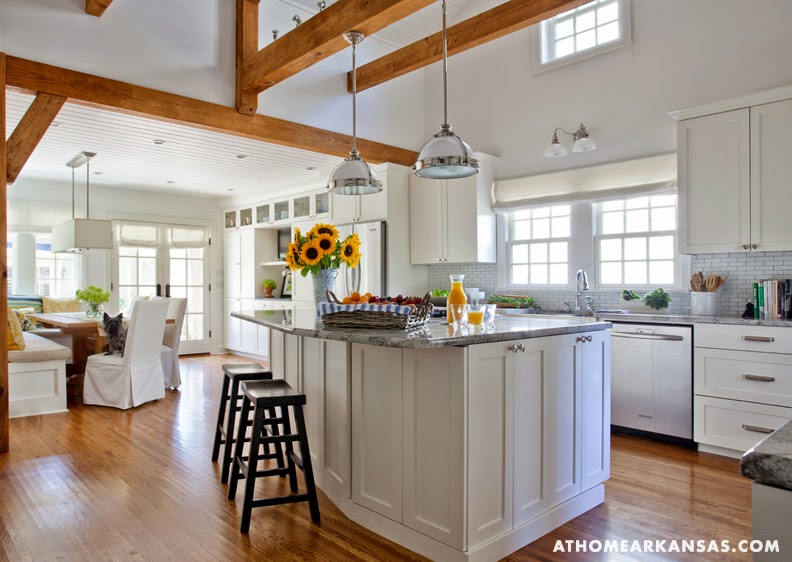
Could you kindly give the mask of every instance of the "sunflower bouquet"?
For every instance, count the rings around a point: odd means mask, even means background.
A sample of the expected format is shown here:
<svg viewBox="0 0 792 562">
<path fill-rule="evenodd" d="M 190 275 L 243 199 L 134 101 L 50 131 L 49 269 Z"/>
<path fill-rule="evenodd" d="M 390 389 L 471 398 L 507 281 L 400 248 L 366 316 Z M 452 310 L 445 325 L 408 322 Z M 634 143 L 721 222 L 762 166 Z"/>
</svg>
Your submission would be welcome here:
<svg viewBox="0 0 792 562">
<path fill-rule="evenodd" d="M 287 266 L 294 271 L 300 270 L 302 276 L 306 277 L 309 273 L 316 275 L 320 269 L 338 269 L 342 263 L 352 268 L 356 268 L 361 258 L 360 248 L 361 244 L 358 234 L 353 234 L 341 240 L 337 229 L 334 225 L 321 223 L 315 225 L 310 231 L 303 235 L 298 228 L 295 228 L 294 240 L 289 244 L 285 259 Z"/>
</svg>

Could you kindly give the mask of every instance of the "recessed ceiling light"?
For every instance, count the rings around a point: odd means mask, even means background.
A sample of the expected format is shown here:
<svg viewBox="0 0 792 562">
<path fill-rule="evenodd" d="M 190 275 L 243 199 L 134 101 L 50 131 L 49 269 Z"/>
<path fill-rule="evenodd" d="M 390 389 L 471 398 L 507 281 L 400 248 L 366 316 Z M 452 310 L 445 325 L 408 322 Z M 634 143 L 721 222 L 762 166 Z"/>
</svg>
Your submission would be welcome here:
<svg viewBox="0 0 792 562">
<path fill-rule="evenodd" d="M 243 159 L 247 158 L 247 155 L 243 154 L 237 154 L 236 158 L 237 157 L 239 159 Z"/>
<path fill-rule="evenodd" d="M 164 140 L 156 139 L 152 142 L 156 145 L 162 145 L 166 144 Z"/>
<path fill-rule="evenodd" d="M 50 126 L 53 128 L 57 128 L 61 126 L 61 123 L 56 121 L 53 121 Z"/>
<path fill-rule="evenodd" d="M 317 169 L 317 168 L 312 166 L 308 166 L 307 168 L 306 166 L 306 170 L 311 171 L 313 171 Z"/>
<path fill-rule="evenodd" d="M 93 173 L 96 175 L 103 175 L 103 172 L 101 171 L 94 171 Z"/>
<path fill-rule="evenodd" d="M 167 180 L 166 183 L 170 184 L 174 184 L 177 182 L 174 180 Z"/>
<path fill-rule="evenodd" d="M 230 188 L 226 190 L 229 192 L 232 192 L 236 190 L 232 188 Z"/>
</svg>

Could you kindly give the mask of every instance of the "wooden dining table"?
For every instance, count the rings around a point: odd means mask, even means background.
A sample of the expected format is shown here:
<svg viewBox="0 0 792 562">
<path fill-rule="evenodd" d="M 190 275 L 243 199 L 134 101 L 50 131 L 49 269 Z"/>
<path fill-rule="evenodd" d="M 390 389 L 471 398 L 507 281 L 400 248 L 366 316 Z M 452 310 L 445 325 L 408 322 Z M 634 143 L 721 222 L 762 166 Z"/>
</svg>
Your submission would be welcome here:
<svg viewBox="0 0 792 562">
<path fill-rule="evenodd" d="M 47 327 L 58 328 L 62 333 L 72 335 L 72 364 L 67 366 L 67 373 L 70 377 L 70 385 L 80 385 L 84 374 L 88 356 L 93 354 L 102 353 L 108 349 L 107 337 L 102 327 L 102 317 L 88 317 L 83 311 L 74 313 L 29 313 L 27 317 Z M 167 318 L 165 324 L 175 324 L 175 319 Z"/>
</svg>

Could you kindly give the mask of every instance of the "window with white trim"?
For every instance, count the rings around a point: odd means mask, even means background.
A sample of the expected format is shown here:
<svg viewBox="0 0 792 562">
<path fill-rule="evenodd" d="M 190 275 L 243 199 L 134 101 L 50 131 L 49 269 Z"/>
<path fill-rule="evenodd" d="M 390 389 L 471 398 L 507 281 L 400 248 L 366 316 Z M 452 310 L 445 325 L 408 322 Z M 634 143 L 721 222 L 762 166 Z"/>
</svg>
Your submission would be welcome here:
<svg viewBox="0 0 792 562">
<path fill-rule="evenodd" d="M 598 285 L 602 287 L 673 287 L 679 284 L 679 262 L 677 251 L 676 195 L 657 195 L 598 203 L 595 207 L 597 233 L 595 238 L 596 260 L 598 271 Z"/>
<path fill-rule="evenodd" d="M 594 1 L 541 22 L 535 30 L 535 71 L 540 71 L 626 45 L 630 43 L 630 31 L 629 0 L 594 0 Z"/>
<path fill-rule="evenodd" d="M 510 232 L 507 248 L 509 258 L 508 277 L 509 286 L 560 285 L 568 285 L 568 258 L 571 229 L 571 205 L 557 205 L 516 211 L 510 214 L 509 227 Z"/>
<path fill-rule="evenodd" d="M 77 255 L 70 253 L 55 253 L 51 251 L 52 238 L 51 234 L 37 234 L 35 236 L 36 247 L 35 254 L 35 295 L 62 298 L 74 298 L 77 287 Z"/>
</svg>

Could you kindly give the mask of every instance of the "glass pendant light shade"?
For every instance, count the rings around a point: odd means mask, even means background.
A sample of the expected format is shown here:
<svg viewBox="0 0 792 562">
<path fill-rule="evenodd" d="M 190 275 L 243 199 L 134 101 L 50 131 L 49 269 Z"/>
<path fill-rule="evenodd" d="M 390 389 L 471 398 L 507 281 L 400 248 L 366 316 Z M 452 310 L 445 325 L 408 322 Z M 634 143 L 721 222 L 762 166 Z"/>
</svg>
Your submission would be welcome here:
<svg viewBox="0 0 792 562">
<path fill-rule="evenodd" d="M 473 152 L 470 146 L 454 133 L 448 122 L 447 53 L 447 38 L 446 1 L 443 0 L 442 7 L 443 33 L 443 76 L 444 98 L 444 121 L 440 131 L 425 143 L 413 168 L 417 176 L 430 179 L 452 179 L 469 177 L 479 173 L 480 167 L 479 161 L 473 157 Z"/>
<path fill-rule="evenodd" d="M 560 143 L 556 132 L 553 136 L 551 143 L 546 150 L 544 156 L 548 158 L 557 158 L 566 156 L 568 154 L 567 151 Z"/>
<path fill-rule="evenodd" d="M 344 34 L 344 39 L 352 45 L 353 81 L 353 145 L 348 157 L 334 168 L 327 183 L 327 187 L 330 193 L 341 195 L 364 195 L 382 192 L 382 182 L 378 180 L 375 173 L 369 165 L 361 158 L 356 146 L 356 47 L 364 38 L 364 33 L 357 31 L 350 31 Z"/>
<path fill-rule="evenodd" d="M 590 139 L 585 127 L 581 122 L 580 128 L 573 134 L 574 141 L 572 151 L 577 153 L 595 150 L 597 147 L 596 143 Z"/>
</svg>

